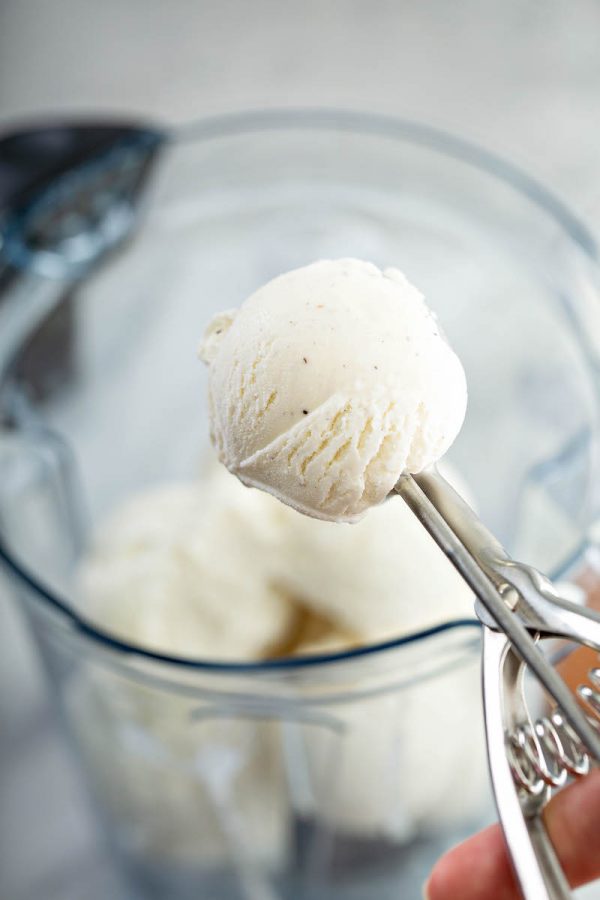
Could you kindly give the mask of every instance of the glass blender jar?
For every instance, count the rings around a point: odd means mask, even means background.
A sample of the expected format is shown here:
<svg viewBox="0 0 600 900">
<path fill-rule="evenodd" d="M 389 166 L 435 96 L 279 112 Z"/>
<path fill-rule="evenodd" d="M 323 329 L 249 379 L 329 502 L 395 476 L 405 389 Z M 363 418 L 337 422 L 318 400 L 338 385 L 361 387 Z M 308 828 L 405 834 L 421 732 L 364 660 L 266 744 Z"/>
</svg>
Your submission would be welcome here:
<svg viewBox="0 0 600 900">
<path fill-rule="evenodd" d="M 438 853 L 478 824 L 488 808 L 478 680 L 479 629 L 475 620 L 449 621 L 427 631 L 342 653 L 258 663 L 174 658 L 117 639 L 80 616 L 74 576 L 95 524 L 124 497 L 158 482 L 193 475 L 208 434 L 202 376 L 194 348 L 210 315 L 241 300 L 274 275 L 319 258 L 353 256 L 399 267 L 424 291 L 464 363 L 471 395 L 466 423 L 450 455 L 473 492 L 482 518 L 512 553 L 555 576 L 578 578 L 587 590 L 594 582 L 593 522 L 596 503 L 598 274 L 596 244 L 587 230 L 553 195 L 512 166 L 460 140 L 416 124 L 338 112 L 269 112 L 209 120 L 168 135 L 151 131 L 130 134 L 50 182 L 4 219 L 3 254 L 11 275 L 0 309 L 0 553 L 17 599 L 33 631 L 117 863 L 142 897 L 345 900 L 416 895 Z"/>
</svg>

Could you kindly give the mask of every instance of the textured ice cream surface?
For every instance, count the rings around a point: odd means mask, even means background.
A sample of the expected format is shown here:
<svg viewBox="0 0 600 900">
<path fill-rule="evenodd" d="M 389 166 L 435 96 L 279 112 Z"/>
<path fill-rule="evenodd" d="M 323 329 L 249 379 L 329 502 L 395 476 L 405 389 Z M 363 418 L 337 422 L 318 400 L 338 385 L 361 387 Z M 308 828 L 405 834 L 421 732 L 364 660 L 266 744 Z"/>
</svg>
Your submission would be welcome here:
<svg viewBox="0 0 600 900">
<path fill-rule="evenodd" d="M 418 472 L 435 462 L 449 447 L 461 427 L 466 407 L 466 382 L 461 363 L 445 339 L 419 291 L 396 268 L 382 270 L 358 259 L 324 260 L 279 276 L 254 293 L 239 308 L 215 317 L 206 330 L 200 354 L 209 367 L 209 404 L 212 438 L 222 462 L 246 484 L 264 489 L 299 511 L 325 520 L 354 521 L 385 498 L 403 471 Z"/>
<path fill-rule="evenodd" d="M 274 583 L 273 575 L 279 555 L 280 532 L 275 501 L 263 494 L 243 488 L 223 470 L 215 470 L 207 480 L 156 487 L 128 500 L 100 529 L 79 573 L 80 606 L 87 617 L 121 638 L 162 653 L 225 660 L 257 659 L 265 656 L 290 625 L 294 613 L 290 601 Z"/>
</svg>

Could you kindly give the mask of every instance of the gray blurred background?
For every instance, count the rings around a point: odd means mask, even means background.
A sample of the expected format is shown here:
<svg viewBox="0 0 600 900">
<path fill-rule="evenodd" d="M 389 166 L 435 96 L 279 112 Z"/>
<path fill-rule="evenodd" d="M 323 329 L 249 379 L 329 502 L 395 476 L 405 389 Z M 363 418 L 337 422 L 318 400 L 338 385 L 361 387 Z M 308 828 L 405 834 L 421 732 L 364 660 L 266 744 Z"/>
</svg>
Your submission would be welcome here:
<svg viewBox="0 0 600 900">
<path fill-rule="evenodd" d="M 524 163 L 546 180 L 584 200 L 589 191 L 600 197 L 600 142 L 598 108 L 600 93 L 600 4 L 594 0 L 504 0 L 411 0 L 115 0 L 0 0 L 0 119 L 3 123 L 65 111 L 140 113 L 175 124 L 212 113 L 257 107 L 323 105 L 377 111 L 416 118 L 454 129 Z"/>
<path fill-rule="evenodd" d="M 0 134 L 28 122 L 66 113 L 123 113 L 175 124 L 210 114 L 259 107 L 334 106 L 410 117 L 453 130 L 513 159 L 547 182 L 600 229 L 600 3 L 595 0 L 412 0 L 122 0 L 0 0 Z M 107 872 L 80 785 L 71 769 L 68 751 L 57 733 L 36 660 L 5 587 L 0 584 L 0 900 L 62 900 L 118 896 L 118 887 Z"/>
</svg>

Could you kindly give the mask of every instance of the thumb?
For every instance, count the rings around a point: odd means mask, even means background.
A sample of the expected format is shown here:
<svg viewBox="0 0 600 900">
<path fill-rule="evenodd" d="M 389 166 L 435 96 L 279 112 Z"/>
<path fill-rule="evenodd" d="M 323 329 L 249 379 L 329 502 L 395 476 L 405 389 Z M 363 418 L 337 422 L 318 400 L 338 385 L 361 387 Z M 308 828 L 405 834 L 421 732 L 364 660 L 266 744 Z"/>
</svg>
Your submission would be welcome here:
<svg viewBox="0 0 600 900">
<path fill-rule="evenodd" d="M 464 900 L 518 900 L 522 897 L 514 875 L 500 826 L 494 825 L 476 835 L 447 853 L 435 865 L 425 889 L 426 900 L 454 900 L 459 897 Z M 562 867 L 571 886 L 576 887 L 600 877 L 600 770 L 596 769 L 584 778 L 563 789 L 554 796 L 544 812 L 545 824 Z"/>
</svg>

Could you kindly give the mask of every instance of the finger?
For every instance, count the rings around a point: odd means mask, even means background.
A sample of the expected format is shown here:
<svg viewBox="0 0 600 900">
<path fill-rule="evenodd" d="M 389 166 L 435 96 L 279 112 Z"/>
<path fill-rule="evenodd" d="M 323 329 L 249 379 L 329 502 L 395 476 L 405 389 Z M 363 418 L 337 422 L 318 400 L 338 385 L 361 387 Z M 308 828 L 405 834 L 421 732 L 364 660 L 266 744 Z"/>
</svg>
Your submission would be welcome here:
<svg viewBox="0 0 600 900">
<path fill-rule="evenodd" d="M 576 887 L 600 877 L 600 769 L 596 769 L 590 775 L 556 795 L 545 811 L 545 823 L 571 886 Z"/>
<path fill-rule="evenodd" d="M 449 852 L 435 865 L 425 890 L 427 900 L 454 900 L 459 897 L 463 900 L 521 900 L 521 895 L 509 859 L 500 826 L 496 825 L 481 832 Z M 591 774 L 556 794 L 545 811 L 545 823 L 562 867 L 571 886 L 575 887 L 600 877 L 600 770 L 595 770 Z"/>
</svg>

